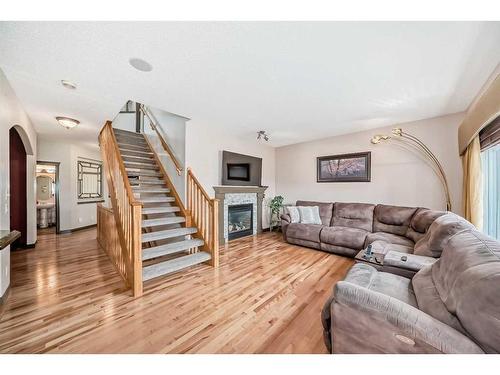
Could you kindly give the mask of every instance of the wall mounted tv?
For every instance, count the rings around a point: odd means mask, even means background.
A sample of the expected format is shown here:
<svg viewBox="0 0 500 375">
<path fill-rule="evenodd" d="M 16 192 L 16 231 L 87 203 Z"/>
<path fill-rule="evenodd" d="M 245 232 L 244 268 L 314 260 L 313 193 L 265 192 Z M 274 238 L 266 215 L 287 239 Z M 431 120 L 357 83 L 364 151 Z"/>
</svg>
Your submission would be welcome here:
<svg viewBox="0 0 500 375">
<path fill-rule="evenodd" d="M 250 163 L 227 163 L 227 180 L 246 181 L 250 181 Z"/>
<path fill-rule="evenodd" d="M 226 151 L 222 151 L 222 185 L 245 186 L 261 186 L 262 162 L 261 158 Z"/>
</svg>

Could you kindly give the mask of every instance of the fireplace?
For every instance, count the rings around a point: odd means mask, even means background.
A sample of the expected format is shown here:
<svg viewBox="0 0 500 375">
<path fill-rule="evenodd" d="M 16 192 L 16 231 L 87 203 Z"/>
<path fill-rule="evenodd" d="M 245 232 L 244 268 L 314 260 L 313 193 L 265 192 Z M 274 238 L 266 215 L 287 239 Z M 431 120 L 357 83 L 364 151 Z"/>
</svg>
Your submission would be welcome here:
<svg viewBox="0 0 500 375">
<path fill-rule="evenodd" d="M 228 228 L 228 240 L 234 239 L 253 234 L 253 204 L 240 204 L 236 205 L 232 205 L 228 206 Z"/>
</svg>

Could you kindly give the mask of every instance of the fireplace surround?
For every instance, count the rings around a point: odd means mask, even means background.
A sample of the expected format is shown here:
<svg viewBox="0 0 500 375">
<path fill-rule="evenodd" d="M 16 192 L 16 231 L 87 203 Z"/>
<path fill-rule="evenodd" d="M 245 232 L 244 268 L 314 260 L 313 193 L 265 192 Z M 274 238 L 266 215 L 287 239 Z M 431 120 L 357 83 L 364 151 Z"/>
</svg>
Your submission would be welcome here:
<svg viewBox="0 0 500 375">
<path fill-rule="evenodd" d="M 223 244 L 236 237 L 229 236 L 229 207 L 236 205 L 246 205 L 253 204 L 252 221 L 252 231 L 245 232 L 245 235 L 254 235 L 262 232 L 262 208 L 263 200 L 265 196 L 264 193 L 268 187 L 266 186 L 214 186 L 215 198 L 219 200 L 219 243 Z"/>
<path fill-rule="evenodd" d="M 228 233 L 228 240 L 230 240 L 250 235 L 253 235 L 253 216 L 254 206 L 251 202 L 250 204 L 244 204 L 228 205 L 228 223 L 227 227 Z"/>
</svg>

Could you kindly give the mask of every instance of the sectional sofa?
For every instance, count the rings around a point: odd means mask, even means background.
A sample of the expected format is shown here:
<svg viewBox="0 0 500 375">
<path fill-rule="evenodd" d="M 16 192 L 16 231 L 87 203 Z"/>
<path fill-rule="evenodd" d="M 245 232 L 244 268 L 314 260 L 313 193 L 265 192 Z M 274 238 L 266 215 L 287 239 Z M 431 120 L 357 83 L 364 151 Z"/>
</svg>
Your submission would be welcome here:
<svg viewBox="0 0 500 375">
<path fill-rule="evenodd" d="M 344 280 L 335 285 L 334 292 L 323 307 L 322 318 L 326 346 L 333 353 L 450 353 L 461 354 L 500 353 L 500 243 L 472 228 L 465 228 L 450 236 L 443 244 L 443 250 L 440 259 L 422 269 L 412 277 L 405 277 L 386 272 L 382 272 L 367 264 L 358 263 L 351 268 Z"/>
<path fill-rule="evenodd" d="M 312 224 L 292 223 L 289 214 L 282 215 L 282 231 L 285 240 L 290 243 L 321 250 L 345 256 L 353 257 L 370 244 L 374 252 L 386 255 L 387 262 L 386 267 L 399 268 L 397 259 L 404 255 L 410 258 L 402 267 L 412 267 L 412 272 L 399 272 L 404 276 L 412 275 L 424 266 L 431 263 L 441 255 L 443 241 L 462 228 L 474 228 L 469 222 L 459 216 L 449 212 L 432 210 L 426 208 L 368 204 L 362 203 L 329 203 L 309 201 L 296 201 L 297 206 L 318 206 L 322 224 Z"/>
<path fill-rule="evenodd" d="M 305 201 L 297 201 L 297 206 L 318 206 L 322 224 L 292 223 L 289 214 L 282 215 L 282 229 L 285 241 L 345 256 L 354 256 L 371 244 L 374 252 L 386 255 L 382 266 L 359 262 L 350 269 L 345 278 L 334 286 L 334 291 L 325 304 L 321 316 L 326 347 L 333 353 L 500 353 L 500 242 L 481 233 L 469 222 L 454 213 L 418 208 L 352 203 L 328 203 Z"/>
</svg>

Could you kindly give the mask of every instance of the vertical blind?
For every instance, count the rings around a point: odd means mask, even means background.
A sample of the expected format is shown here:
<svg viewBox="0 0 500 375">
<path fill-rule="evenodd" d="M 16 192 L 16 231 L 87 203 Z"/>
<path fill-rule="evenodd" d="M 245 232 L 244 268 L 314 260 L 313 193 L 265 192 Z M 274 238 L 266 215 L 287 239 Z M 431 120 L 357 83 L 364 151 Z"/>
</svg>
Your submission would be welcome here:
<svg viewBox="0 0 500 375">
<path fill-rule="evenodd" d="M 495 146 L 488 148 L 481 153 L 481 159 L 483 175 L 483 231 L 487 234 L 497 239 L 500 239 L 500 144 L 495 145 Z"/>
</svg>

